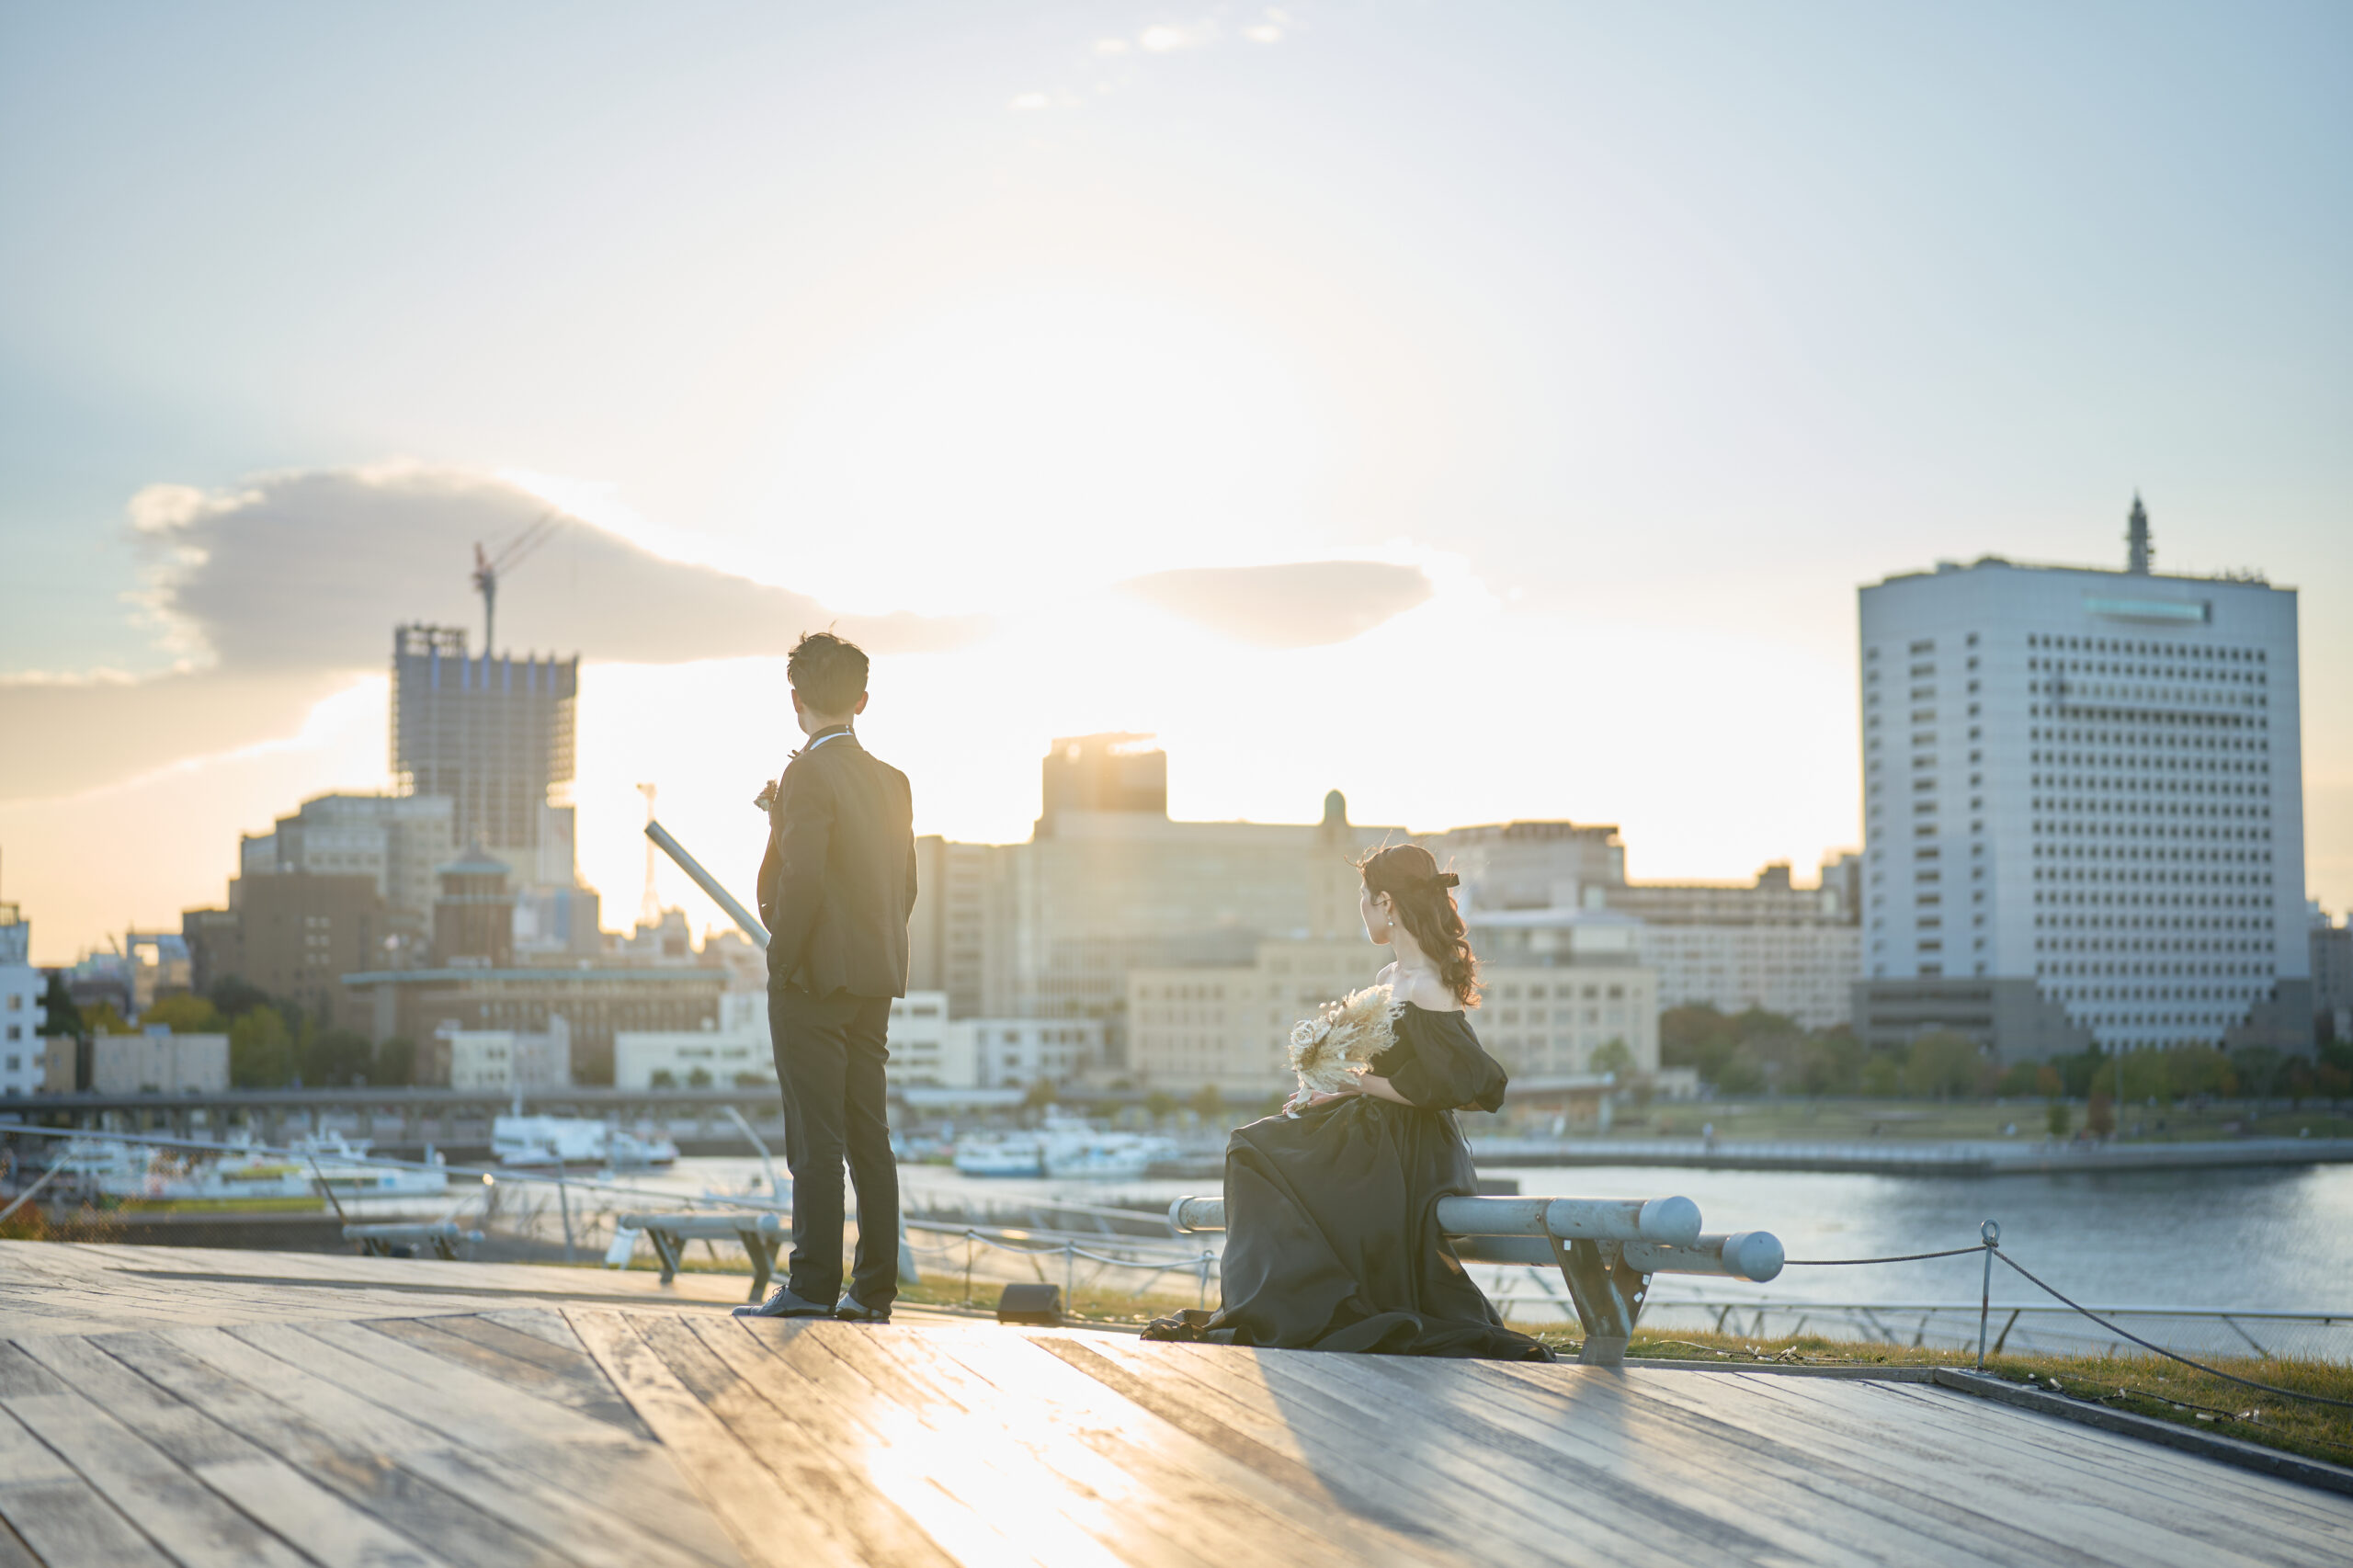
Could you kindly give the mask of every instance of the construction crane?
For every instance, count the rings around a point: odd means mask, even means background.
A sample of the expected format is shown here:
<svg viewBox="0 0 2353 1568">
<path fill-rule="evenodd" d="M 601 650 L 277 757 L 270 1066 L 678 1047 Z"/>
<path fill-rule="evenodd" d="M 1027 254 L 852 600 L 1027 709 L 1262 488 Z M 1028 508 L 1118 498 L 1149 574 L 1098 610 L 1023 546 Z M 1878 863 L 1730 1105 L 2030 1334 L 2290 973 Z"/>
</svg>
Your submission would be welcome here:
<svg viewBox="0 0 2353 1568">
<path fill-rule="evenodd" d="M 650 929 L 659 927 L 662 921 L 662 910 L 655 880 L 654 843 L 650 835 L 655 822 L 656 786 L 649 781 L 636 785 L 646 802 L 649 838 L 646 852 L 645 878 L 640 915 L 640 926 Z"/>
<path fill-rule="evenodd" d="M 475 567 L 472 579 L 473 585 L 481 594 L 484 604 L 485 630 L 483 651 L 485 656 L 494 653 L 494 602 L 499 576 L 518 564 L 554 534 L 566 516 L 561 509 L 551 508 L 499 549 L 495 556 L 489 554 L 479 541 L 474 545 Z"/>
</svg>

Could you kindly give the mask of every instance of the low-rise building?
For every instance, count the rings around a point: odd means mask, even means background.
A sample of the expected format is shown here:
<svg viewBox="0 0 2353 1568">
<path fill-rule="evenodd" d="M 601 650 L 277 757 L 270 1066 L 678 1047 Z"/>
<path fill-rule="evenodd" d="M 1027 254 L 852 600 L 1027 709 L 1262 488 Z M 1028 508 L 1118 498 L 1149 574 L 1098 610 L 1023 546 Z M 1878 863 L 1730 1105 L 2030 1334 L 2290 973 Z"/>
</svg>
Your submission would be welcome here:
<svg viewBox="0 0 2353 1568">
<path fill-rule="evenodd" d="M 1137 970 L 1130 973 L 1129 1016 L 1135 1046 L 1129 1063 L 1138 1083 L 1183 1094 L 1210 1084 L 1231 1097 L 1248 1098 L 1290 1089 L 1289 1040 L 1295 1023 L 1314 1016 L 1322 1005 L 1371 983 L 1390 954 L 1360 940 L 1280 940 L 1262 943 L 1252 966 Z M 1641 964 L 1631 940 L 1636 923 L 1599 913 L 1586 915 L 1583 938 L 1510 943 L 1481 963 L 1483 1003 L 1471 1020 L 1483 1045 L 1517 1078 L 1608 1071 L 1615 1053 L 1594 1060 L 1613 1040 L 1625 1047 L 1624 1070 L 1654 1074 L 1658 1067 L 1657 974 Z"/>
<path fill-rule="evenodd" d="M 45 1041 L 40 1034 L 47 1015 L 41 1001 L 47 978 L 29 963 L 29 925 L 15 903 L 0 903 L 0 1098 L 41 1093 L 45 1085 Z"/>
<path fill-rule="evenodd" d="M 622 1030 L 697 1031 L 716 1027 L 726 972 L 715 967 L 499 968 L 459 966 L 442 969 L 361 971 L 343 975 L 340 1022 L 367 1035 L 373 1044 L 400 1037 L 418 1043 L 417 1083 L 441 1083 L 429 1044 L 443 1028 L 508 1029 L 525 1033 L 547 1033 L 550 1018 L 560 1016 L 570 1027 L 573 1079 L 585 1085 L 613 1083 L 615 1038 Z"/>
<path fill-rule="evenodd" d="M 446 1082 L 450 1088 L 485 1091 L 556 1089 L 571 1085 L 571 1041 L 568 1022 L 559 1015 L 550 1017 L 546 1030 L 535 1033 L 511 1030 L 448 1028 L 438 1033 L 429 1055 L 435 1082 Z"/>
<path fill-rule="evenodd" d="M 226 1033 L 176 1033 L 155 1025 L 136 1035 L 97 1034 L 91 1041 L 91 1089 L 103 1095 L 222 1093 L 229 1087 L 230 1043 Z"/>
<path fill-rule="evenodd" d="M 778 1083 L 765 994 L 741 991 L 722 994 L 712 1027 L 690 1030 L 629 1030 L 615 1034 L 614 1083 L 623 1088 L 722 1086 Z M 942 992 L 918 991 L 892 1001 L 889 1019 L 887 1075 L 891 1087 L 973 1087 L 975 1081 L 972 1030 L 954 1028 L 947 1018 L 948 996 Z"/>
<path fill-rule="evenodd" d="M 1101 1019 L 1068 1017 L 1055 1018 L 983 1018 L 945 1020 L 940 1047 L 941 1073 L 972 1074 L 969 1082 L 947 1086 L 1025 1087 L 1037 1083 L 1063 1084 L 1086 1078 L 1103 1064 L 1105 1028 Z"/>
</svg>

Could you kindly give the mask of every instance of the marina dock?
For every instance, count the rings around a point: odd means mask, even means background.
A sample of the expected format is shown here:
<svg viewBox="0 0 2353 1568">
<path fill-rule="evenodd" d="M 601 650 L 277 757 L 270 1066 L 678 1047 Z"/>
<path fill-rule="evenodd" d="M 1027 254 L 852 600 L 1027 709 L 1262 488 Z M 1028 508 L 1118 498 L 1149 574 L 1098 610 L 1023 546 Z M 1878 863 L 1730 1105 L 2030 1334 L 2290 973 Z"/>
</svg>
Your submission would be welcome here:
<svg viewBox="0 0 2353 1568">
<path fill-rule="evenodd" d="M 740 1563 L 1607 1563 L 2273 1564 L 2341 1562 L 2353 1538 L 2353 1498 L 1916 1381 L 1450 1362 L 1148 1344 L 1115 1332 L 1017 1328 L 910 1310 L 886 1328 L 734 1320 L 740 1278 L 509 1266 L 83 1244 L 0 1244 L 0 1564 L 540 1563 L 725 1565 Z"/>
</svg>

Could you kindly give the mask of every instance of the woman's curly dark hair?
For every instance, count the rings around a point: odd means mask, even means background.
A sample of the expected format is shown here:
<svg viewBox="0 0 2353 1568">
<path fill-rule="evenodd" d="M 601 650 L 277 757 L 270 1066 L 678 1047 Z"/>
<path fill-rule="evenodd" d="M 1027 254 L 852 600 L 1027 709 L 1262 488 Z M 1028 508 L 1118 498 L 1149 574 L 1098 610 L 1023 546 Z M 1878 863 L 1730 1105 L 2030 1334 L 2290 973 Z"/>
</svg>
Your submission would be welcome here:
<svg viewBox="0 0 2353 1568">
<path fill-rule="evenodd" d="M 1458 880 L 1452 871 L 1440 871 L 1429 851 L 1414 845 L 1399 845 L 1374 851 L 1357 863 L 1366 887 L 1375 894 L 1388 894 L 1395 915 L 1423 951 L 1438 965 L 1442 981 L 1465 1008 L 1479 1006 L 1478 964 L 1452 891 Z"/>
</svg>

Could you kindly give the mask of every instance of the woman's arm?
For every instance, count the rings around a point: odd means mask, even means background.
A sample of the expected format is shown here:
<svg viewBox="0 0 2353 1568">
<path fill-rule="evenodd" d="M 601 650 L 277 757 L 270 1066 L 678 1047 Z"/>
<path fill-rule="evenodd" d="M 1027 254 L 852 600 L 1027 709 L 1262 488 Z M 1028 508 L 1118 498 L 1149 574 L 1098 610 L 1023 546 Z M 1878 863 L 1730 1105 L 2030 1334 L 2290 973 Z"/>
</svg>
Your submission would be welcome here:
<svg viewBox="0 0 2353 1568">
<path fill-rule="evenodd" d="M 1396 1089 L 1387 1077 L 1368 1073 L 1358 1076 L 1356 1092 L 1413 1108 L 1415 1104 Z"/>
</svg>

